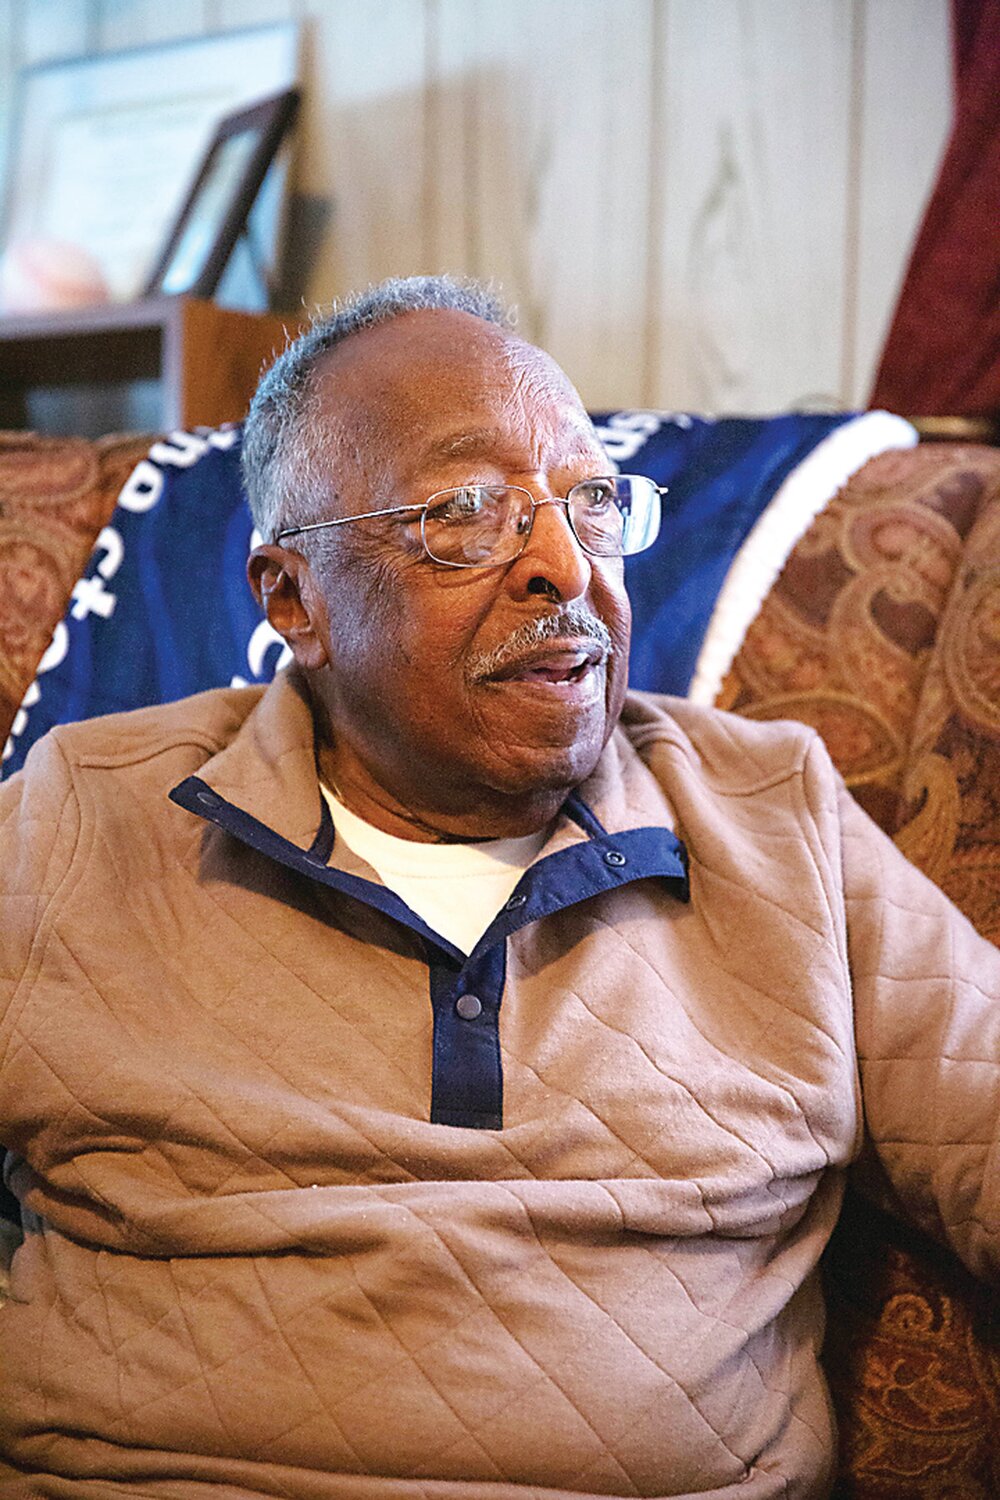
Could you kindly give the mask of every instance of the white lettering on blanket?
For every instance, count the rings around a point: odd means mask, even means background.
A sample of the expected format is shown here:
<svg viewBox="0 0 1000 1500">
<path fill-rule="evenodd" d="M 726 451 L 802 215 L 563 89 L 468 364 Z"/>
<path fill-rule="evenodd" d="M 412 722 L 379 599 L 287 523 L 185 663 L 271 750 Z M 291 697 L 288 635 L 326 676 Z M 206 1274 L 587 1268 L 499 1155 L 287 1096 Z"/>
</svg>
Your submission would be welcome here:
<svg viewBox="0 0 1000 1500">
<path fill-rule="evenodd" d="M 135 515 L 150 512 L 162 498 L 165 482 L 164 467 L 188 468 L 211 449 L 228 451 L 238 439 L 239 427 L 231 426 L 218 429 L 203 429 L 192 432 L 174 431 L 153 445 L 147 457 L 139 461 L 119 493 L 117 506 Z M 98 535 L 86 574 L 73 586 L 69 616 L 79 622 L 91 615 L 107 620 L 113 615 L 117 596 L 106 587 L 124 562 L 125 549 L 121 533 L 112 525 L 105 526 Z M 14 719 L 1 757 L 5 762 L 13 752 L 15 740 L 25 732 L 29 712 L 41 698 L 41 678 L 65 660 L 71 639 L 64 619 L 57 624 L 52 639 L 23 698 Z M 271 642 L 258 638 L 261 629 L 258 625 L 247 648 L 252 671 L 255 659 L 262 665 Z"/>
<path fill-rule="evenodd" d="M 627 462 L 634 458 L 651 436 L 667 423 L 683 428 L 692 426 L 692 418 L 684 413 L 670 413 L 646 410 L 619 411 L 609 416 L 607 423 L 595 426 L 595 431 L 609 457 L 617 463 Z"/>
<path fill-rule="evenodd" d="M 74 619 L 83 620 L 91 613 L 96 613 L 103 619 L 111 618 L 116 602 L 116 596 L 104 588 L 105 581 L 111 579 L 118 570 L 124 557 L 124 546 L 120 534 L 112 526 L 105 526 L 98 536 L 93 556 L 103 551 L 105 555 L 97 562 L 95 575 L 88 577 L 83 577 L 74 585 L 71 597 L 74 602 L 70 611 Z"/>
</svg>

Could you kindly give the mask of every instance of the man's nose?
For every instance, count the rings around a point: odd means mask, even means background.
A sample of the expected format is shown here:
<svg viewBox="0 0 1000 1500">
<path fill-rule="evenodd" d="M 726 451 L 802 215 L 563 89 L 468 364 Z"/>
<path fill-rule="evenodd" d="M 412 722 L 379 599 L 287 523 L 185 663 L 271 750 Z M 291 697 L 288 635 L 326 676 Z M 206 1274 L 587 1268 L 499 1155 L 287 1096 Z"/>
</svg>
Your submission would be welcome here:
<svg viewBox="0 0 1000 1500">
<path fill-rule="evenodd" d="M 587 591 L 591 576 L 591 563 L 571 530 L 565 501 L 542 495 L 535 498 L 532 528 L 524 551 L 511 566 L 508 575 L 508 586 L 519 596 L 542 593 L 566 602 L 582 597 Z"/>
</svg>

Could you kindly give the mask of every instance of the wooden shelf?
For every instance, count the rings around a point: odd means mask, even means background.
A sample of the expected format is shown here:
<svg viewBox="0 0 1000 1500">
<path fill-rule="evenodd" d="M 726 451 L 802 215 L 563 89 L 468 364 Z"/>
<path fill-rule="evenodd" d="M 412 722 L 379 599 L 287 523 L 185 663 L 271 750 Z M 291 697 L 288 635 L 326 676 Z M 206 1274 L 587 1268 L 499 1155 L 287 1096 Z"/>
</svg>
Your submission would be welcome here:
<svg viewBox="0 0 1000 1500">
<path fill-rule="evenodd" d="M 24 426 L 25 394 L 33 387 L 91 387 L 154 378 L 160 381 L 160 425 L 167 430 L 239 420 L 245 413 L 263 367 L 301 327 L 298 318 L 239 311 L 179 295 L 71 311 L 0 318 L 0 426 Z"/>
</svg>

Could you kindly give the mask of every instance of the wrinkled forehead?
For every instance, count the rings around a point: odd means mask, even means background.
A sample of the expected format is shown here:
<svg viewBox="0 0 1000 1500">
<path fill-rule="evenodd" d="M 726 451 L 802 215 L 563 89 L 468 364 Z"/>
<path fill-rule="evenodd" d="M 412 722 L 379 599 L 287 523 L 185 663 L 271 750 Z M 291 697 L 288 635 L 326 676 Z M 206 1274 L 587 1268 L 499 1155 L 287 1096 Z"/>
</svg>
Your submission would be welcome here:
<svg viewBox="0 0 1000 1500">
<path fill-rule="evenodd" d="M 318 372 L 317 390 L 321 415 L 342 460 L 392 465 L 397 473 L 431 471 L 441 462 L 486 459 L 515 468 L 542 468 L 595 457 L 603 452 L 578 395 L 561 368 L 544 352 L 490 323 L 454 310 L 429 310 L 404 315 L 354 336 L 328 354 Z"/>
</svg>

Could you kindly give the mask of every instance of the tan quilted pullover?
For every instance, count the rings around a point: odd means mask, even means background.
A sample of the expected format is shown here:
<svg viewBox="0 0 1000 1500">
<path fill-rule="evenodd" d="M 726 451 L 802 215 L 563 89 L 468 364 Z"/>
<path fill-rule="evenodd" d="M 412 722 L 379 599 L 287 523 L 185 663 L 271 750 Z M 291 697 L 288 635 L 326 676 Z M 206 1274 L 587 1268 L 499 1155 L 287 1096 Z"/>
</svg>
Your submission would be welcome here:
<svg viewBox="0 0 1000 1500">
<path fill-rule="evenodd" d="M 0 1041 L 0 1137 L 20 1161 L 13 1175 L 29 1226 L 0 1322 L 0 1496 L 228 1500 L 261 1495 L 301 1500 L 561 1500 L 598 1496 L 821 1496 L 827 1489 L 833 1436 L 816 1356 L 823 1328 L 814 1268 L 838 1210 L 842 1173 L 862 1139 L 855 1033 L 869 1130 L 902 1199 L 923 1225 L 949 1234 L 975 1271 L 986 1272 L 996 1241 L 1000 958 L 843 795 L 820 743 L 800 727 L 751 723 L 638 695 L 582 797 L 609 835 L 673 826 L 690 852 L 691 902 L 670 877 L 625 881 L 523 925 L 501 944 L 500 1129 L 431 1122 L 432 1094 L 452 1063 L 435 1055 L 431 987 L 456 964 L 404 923 L 275 856 L 282 839 L 317 857 L 322 838 L 309 713 L 290 677 L 266 690 L 223 691 L 163 709 L 56 731 L 0 794 L 0 874 L 5 882 Z M 196 775 L 208 818 L 235 806 L 279 841 L 265 853 L 167 799 L 171 788 Z M 568 852 L 606 839 L 569 818 L 561 836 Z M 331 863 L 360 880 L 374 877 L 336 849 Z"/>
</svg>

